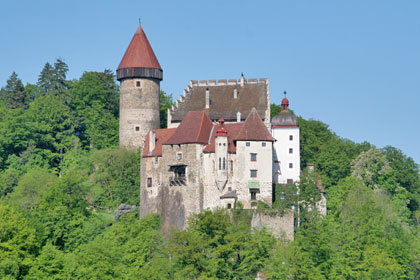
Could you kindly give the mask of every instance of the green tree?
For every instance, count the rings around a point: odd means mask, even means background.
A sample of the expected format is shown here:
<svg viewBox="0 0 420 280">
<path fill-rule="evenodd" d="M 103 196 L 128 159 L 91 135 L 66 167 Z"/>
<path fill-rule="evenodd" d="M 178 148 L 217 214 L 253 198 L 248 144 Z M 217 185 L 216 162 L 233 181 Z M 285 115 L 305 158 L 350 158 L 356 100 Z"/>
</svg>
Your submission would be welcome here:
<svg viewBox="0 0 420 280">
<path fill-rule="evenodd" d="M 167 95 L 162 89 L 160 92 L 160 128 L 167 128 L 167 122 L 168 118 L 167 113 L 168 115 L 168 109 L 169 109 L 174 105 L 173 101 L 172 94 Z"/>
<path fill-rule="evenodd" d="M 31 227 L 27 219 L 13 207 L 0 204 L 0 279 L 21 279 L 23 275 L 25 275 L 32 264 L 34 257 L 37 252 L 39 244 L 38 243 L 36 237 L 35 229 Z"/>
<path fill-rule="evenodd" d="M 5 102 L 7 107 L 12 109 L 17 108 L 27 108 L 28 100 L 25 88 L 21 80 L 15 72 L 13 72 L 7 81 L 7 85 L 0 90 L 0 98 Z"/>
</svg>

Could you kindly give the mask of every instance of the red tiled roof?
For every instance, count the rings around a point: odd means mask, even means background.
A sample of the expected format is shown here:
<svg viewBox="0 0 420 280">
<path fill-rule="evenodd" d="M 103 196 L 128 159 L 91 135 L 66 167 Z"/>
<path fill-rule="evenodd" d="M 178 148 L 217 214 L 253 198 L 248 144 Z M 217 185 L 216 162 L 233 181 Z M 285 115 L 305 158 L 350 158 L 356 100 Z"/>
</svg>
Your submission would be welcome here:
<svg viewBox="0 0 420 280">
<path fill-rule="evenodd" d="M 155 137 L 156 141 L 155 145 L 155 149 L 149 154 L 149 138 L 150 130 L 147 134 L 146 137 L 145 146 L 143 152 L 143 157 L 153 157 L 158 156 L 158 157 L 162 156 L 162 143 L 167 141 L 174 133 L 176 129 L 177 128 L 171 128 L 169 129 L 158 129 L 154 130 L 156 134 Z"/>
<path fill-rule="evenodd" d="M 239 132 L 244 123 L 243 122 L 241 123 L 230 123 L 224 124 L 224 128 L 226 129 L 228 137 L 228 152 L 233 153 L 237 152 L 236 151 L 236 146 L 234 142 L 235 138 L 235 137 Z M 211 134 L 211 140 L 209 145 L 205 146 L 203 150 L 204 153 L 214 153 L 215 151 L 215 139 L 216 133 Z M 215 130 L 217 131 L 220 126 L 221 125 L 216 125 L 214 129 Z"/>
<path fill-rule="evenodd" d="M 235 139 L 237 141 L 274 141 L 270 133 L 267 128 L 262 121 L 258 114 L 256 109 L 252 107 L 252 109 Z"/>
<path fill-rule="evenodd" d="M 162 69 L 146 36 L 141 26 L 139 26 L 130 43 L 117 69 L 118 70 L 125 68 L 147 68 Z"/>
<path fill-rule="evenodd" d="M 323 186 L 321 177 L 318 173 L 317 178 L 317 187 L 320 191 L 321 193 L 325 193 L 325 190 Z"/>
<path fill-rule="evenodd" d="M 173 135 L 163 144 L 168 145 L 180 144 L 197 143 L 207 144 L 209 140 L 210 134 L 213 128 L 213 124 L 207 114 L 203 111 L 200 112 L 196 111 L 190 111 L 186 116 L 181 123 L 176 129 Z"/>
</svg>

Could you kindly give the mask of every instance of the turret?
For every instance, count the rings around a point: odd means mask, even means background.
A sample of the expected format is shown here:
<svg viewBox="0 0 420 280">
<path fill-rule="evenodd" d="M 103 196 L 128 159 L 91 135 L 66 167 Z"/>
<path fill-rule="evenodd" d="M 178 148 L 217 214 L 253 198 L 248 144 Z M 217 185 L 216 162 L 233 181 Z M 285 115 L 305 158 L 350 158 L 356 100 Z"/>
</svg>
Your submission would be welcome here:
<svg viewBox="0 0 420 280">
<path fill-rule="evenodd" d="M 300 131 L 297 118 L 293 113 L 289 111 L 289 101 L 286 96 L 286 92 L 284 92 L 284 97 L 281 104 L 281 112 L 271 119 L 272 136 L 277 140 L 274 144 L 273 157 L 273 183 L 278 184 L 288 184 L 300 181 L 299 180 L 300 172 Z"/>
<path fill-rule="evenodd" d="M 227 131 L 224 127 L 224 119 L 220 118 L 218 127 L 216 132 L 215 141 L 215 158 L 216 182 L 217 186 L 219 190 L 223 190 L 227 182 L 228 178 L 228 136 Z"/>
<path fill-rule="evenodd" d="M 163 72 L 159 63 L 141 26 L 139 26 L 132 39 L 117 69 L 117 80 L 120 81 L 120 111 L 119 134 L 120 146 L 135 148 L 143 148 L 146 134 L 150 130 L 160 128 L 160 104 L 159 100 L 160 92 L 160 82 L 163 78 Z"/>
</svg>

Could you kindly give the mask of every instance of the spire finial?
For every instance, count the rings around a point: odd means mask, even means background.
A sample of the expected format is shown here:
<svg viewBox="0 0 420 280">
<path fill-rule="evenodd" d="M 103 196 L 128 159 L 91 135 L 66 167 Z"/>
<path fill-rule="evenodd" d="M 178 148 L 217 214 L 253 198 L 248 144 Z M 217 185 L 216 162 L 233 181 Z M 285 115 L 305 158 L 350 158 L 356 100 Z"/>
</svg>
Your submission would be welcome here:
<svg viewBox="0 0 420 280">
<path fill-rule="evenodd" d="M 287 93 L 285 90 L 284 93 L 285 98 Z"/>
<path fill-rule="evenodd" d="M 139 26 L 141 26 L 141 17 L 139 17 Z"/>
</svg>

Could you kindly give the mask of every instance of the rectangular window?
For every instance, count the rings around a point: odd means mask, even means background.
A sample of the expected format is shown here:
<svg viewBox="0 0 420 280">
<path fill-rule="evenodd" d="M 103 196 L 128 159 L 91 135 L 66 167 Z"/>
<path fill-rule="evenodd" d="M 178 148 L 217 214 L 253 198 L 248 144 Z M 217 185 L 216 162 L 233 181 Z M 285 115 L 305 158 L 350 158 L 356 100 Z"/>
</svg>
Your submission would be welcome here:
<svg viewBox="0 0 420 280">
<path fill-rule="evenodd" d="M 135 131 L 140 131 L 140 127 L 138 126 L 136 126 L 135 129 Z"/>
<path fill-rule="evenodd" d="M 157 164 L 158 164 L 158 158 L 156 155 L 154 158 L 154 163 Z"/>
<path fill-rule="evenodd" d="M 262 142 L 262 147 L 266 147 L 266 142 Z"/>
<path fill-rule="evenodd" d="M 292 141 L 293 141 L 293 135 L 289 135 L 289 140 Z"/>
<path fill-rule="evenodd" d="M 227 205 L 227 209 L 231 209 L 232 207 L 231 203 L 228 203 Z"/>
<path fill-rule="evenodd" d="M 149 177 L 147 179 L 147 187 L 152 187 L 152 179 L 153 178 Z"/>
<path fill-rule="evenodd" d="M 227 169 L 226 168 L 226 160 L 224 156 L 223 161 L 223 170 Z"/>
<path fill-rule="evenodd" d="M 251 161 L 256 161 L 257 159 L 257 155 L 258 154 L 254 153 L 249 154 L 251 155 Z"/>
<path fill-rule="evenodd" d="M 293 148 L 289 148 L 289 154 L 293 154 Z"/>
<path fill-rule="evenodd" d="M 233 172 L 233 160 L 231 160 L 230 163 L 230 171 Z"/>
<path fill-rule="evenodd" d="M 287 184 L 293 184 L 293 179 L 287 179 Z"/>
<path fill-rule="evenodd" d="M 140 85 L 140 81 L 137 81 L 136 83 L 136 87 L 140 87 L 141 83 Z"/>
<path fill-rule="evenodd" d="M 250 147 L 250 142 L 246 142 L 246 146 L 249 147 Z"/>
<path fill-rule="evenodd" d="M 256 178 L 257 176 L 257 170 L 250 170 L 250 177 L 252 178 Z"/>
<path fill-rule="evenodd" d="M 178 160 L 182 160 L 182 153 L 177 153 L 177 158 Z"/>
<path fill-rule="evenodd" d="M 289 163 L 289 168 L 292 169 L 293 167 L 293 163 Z"/>
</svg>

